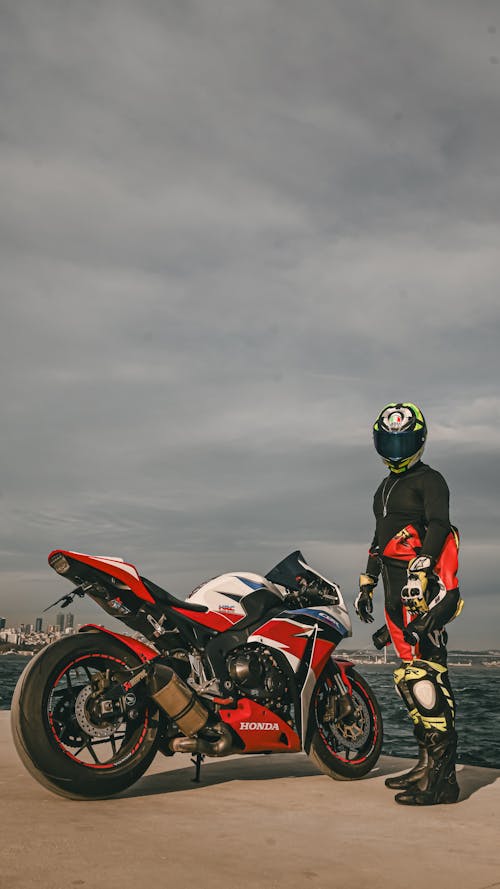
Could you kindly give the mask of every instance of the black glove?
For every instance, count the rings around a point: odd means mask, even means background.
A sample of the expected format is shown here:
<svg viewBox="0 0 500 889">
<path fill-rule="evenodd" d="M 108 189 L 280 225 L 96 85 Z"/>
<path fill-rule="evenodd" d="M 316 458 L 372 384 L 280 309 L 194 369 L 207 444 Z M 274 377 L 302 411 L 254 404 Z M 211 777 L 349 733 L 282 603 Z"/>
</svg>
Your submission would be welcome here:
<svg viewBox="0 0 500 889">
<path fill-rule="evenodd" d="M 426 612 L 413 619 L 403 630 L 403 636 L 406 642 L 412 645 L 416 645 L 426 636 L 436 628 L 435 616 L 430 612 Z"/>
<path fill-rule="evenodd" d="M 359 580 L 359 585 L 360 589 L 354 603 L 355 610 L 358 616 L 363 622 L 370 623 L 374 621 L 372 614 L 373 610 L 373 591 L 377 583 L 377 579 L 370 575 L 365 574 L 361 574 Z"/>
<path fill-rule="evenodd" d="M 414 646 L 418 644 L 420 640 L 420 635 L 417 631 L 417 628 L 412 628 L 411 623 L 403 629 L 403 637 L 405 641 L 409 644 Z"/>
<path fill-rule="evenodd" d="M 386 624 L 385 624 L 377 630 L 372 636 L 372 639 L 374 646 L 377 650 L 381 650 L 391 643 L 391 638 L 389 630 Z"/>
</svg>

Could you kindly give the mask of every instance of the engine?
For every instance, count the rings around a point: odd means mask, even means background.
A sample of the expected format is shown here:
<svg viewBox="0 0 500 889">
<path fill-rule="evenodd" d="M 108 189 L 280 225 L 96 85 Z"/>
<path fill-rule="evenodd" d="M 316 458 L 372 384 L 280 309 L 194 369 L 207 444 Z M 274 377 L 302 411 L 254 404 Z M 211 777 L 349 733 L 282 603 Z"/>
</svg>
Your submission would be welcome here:
<svg viewBox="0 0 500 889">
<path fill-rule="evenodd" d="M 230 677 L 242 694 L 276 710 L 287 710 L 287 683 L 285 674 L 269 651 L 260 646 L 245 646 L 230 653 L 227 659 L 227 668 Z"/>
</svg>

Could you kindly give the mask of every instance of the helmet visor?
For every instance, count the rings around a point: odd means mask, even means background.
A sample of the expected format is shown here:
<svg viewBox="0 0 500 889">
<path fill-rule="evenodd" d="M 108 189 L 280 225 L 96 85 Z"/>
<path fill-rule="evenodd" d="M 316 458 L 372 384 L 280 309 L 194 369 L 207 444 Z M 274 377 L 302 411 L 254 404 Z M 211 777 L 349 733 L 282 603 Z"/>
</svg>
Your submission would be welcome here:
<svg viewBox="0 0 500 889">
<path fill-rule="evenodd" d="M 421 429 L 416 431 L 398 432 L 394 433 L 382 430 L 373 430 L 375 448 L 379 455 L 386 459 L 394 461 L 402 460 L 410 457 L 416 453 L 421 447 L 425 440 L 425 431 Z"/>
</svg>

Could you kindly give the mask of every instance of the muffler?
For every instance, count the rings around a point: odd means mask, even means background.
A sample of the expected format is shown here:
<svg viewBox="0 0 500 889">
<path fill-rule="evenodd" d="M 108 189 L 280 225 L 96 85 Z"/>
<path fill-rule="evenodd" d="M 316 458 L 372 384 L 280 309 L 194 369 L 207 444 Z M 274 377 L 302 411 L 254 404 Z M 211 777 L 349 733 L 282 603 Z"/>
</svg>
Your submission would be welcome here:
<svg viewBox="0 0 500 889">
<path fill-rule="evenodd" d="M 210 756 L 224 756 L 232 752 L 233 740 L 230 730 L 222 721 L 208 726 L 210 714 L 196 694 L 170 667 L 157 663 L 148 686 L 152 698 L 165 713 L 174 721 L 185 736 L 172 739 L 169 745 L 173 752 L 201 753 Z M 216 733 L 216 739 L 192 737 L 206 727 L 208 733 Z"/>
<path fill-rule="evenodd" d="M 221 757 L 228 755 L 233 752 L 233 739 L 229 729 L 224 723 L 220 722 L 210 728 L 210 730 L 215 732 L 220 736 L 215 740 L 210 740 L 206 738 L 193 737 L 175 738 L 170 742 L 170 747 L 173 752 L 179 752 L 198 753 L 210 756 Z"/>
<path fill-rule="evenodd" d="M 177 725 L 184 735 L 192 737 L 206 725 L 210 714 L 195 693 L 170 667 L 158 663 L 149 682 L 149 691 L 153 699 L 158 705 Z"/>
</svg>

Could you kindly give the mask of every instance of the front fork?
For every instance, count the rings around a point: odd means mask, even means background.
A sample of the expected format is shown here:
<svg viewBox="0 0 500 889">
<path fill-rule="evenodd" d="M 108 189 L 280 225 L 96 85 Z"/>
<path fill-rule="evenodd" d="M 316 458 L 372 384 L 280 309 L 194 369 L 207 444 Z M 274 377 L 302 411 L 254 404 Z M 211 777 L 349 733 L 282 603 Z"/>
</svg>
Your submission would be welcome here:
<svg viewBox="0 0 500 889">
<path fill-rule="evenodd" d="M 354 721 L 355 715 L 355 708 L 351 693 L 352 687 L 348 677 L 346 669 L 342 669 L 338 662 L 333 658 L 331 658 L 331 665 L 333 674 L 333 678 L 338 694 L 332 696 L 326 711 L 331 722 L 340 721 L 348 724 Z"/>
</svg>

